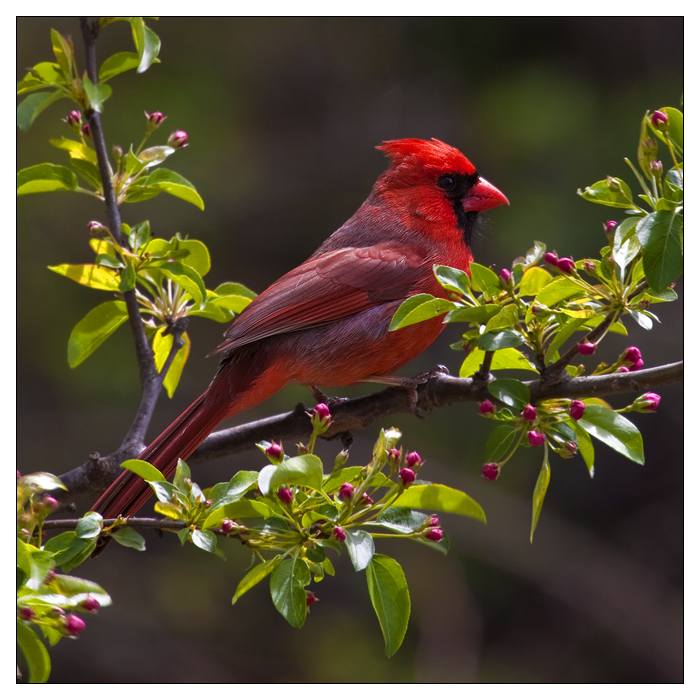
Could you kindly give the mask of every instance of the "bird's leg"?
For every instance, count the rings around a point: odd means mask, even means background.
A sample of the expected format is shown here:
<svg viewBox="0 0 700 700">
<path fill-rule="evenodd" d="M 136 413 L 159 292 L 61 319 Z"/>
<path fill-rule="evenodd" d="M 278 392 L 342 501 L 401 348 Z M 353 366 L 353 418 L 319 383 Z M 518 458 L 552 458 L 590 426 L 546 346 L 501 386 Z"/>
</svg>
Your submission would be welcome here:
<svg viewBox="0 0 700 700">
<path fill-rule="evenodd" d="M 325 403 L 330 408 L 341 403 L 348 401 L 348 398 L 344 397 L 330 397 L 325 394 L 320 388 L 314 385 L 308 385 L 313 394 L 314 398 L 317 403 Z"/>
<path fill-rule="evenodd" d="M 416 417 L 423 419 L 424 417 L 420 412 L 417 405 L 418 398 L 417 387 L 428 382 L 431 379 L 441 374 L 449 374 L 449 370 L 444 365 L 439 365 L 429 371 L 420 373 L 414 377 L 401 377 L 372 375 L 366 378 L 365 381 L 401 387 L 407 390 L 409 397 L 409 407 Z"/>
</svg>

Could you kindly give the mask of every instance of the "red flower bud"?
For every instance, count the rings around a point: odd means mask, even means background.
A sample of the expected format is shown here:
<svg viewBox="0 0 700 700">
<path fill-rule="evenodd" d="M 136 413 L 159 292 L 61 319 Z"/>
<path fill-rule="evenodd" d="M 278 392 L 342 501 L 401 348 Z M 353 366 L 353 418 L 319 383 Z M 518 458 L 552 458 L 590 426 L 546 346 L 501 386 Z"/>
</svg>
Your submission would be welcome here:
<svg viewBox="0 0 700 700">
<path fill-rule="evenodd" d="M 433 542 L 439 542 L 443 538 L 444 534 L 442 530 L 438 528 L 434 528 L 426 531 L 425 535 L 426 539 L 427 539 Z"/>
<path fill-rule="evenodd" d="M 293 494 L 288 488 L 282 487 L 277 491 L 277 495 L 280 501 L 286 504 L 291 503 L 293 499 Z"/>
<path fill-rule="evenodd" d="M 576 421 L 580 420 L 583 416 L 585 412 L 586 407 L 583 401 L 575 400 L 571 402 L 569 410 L 570 415 L 573 420 Z"/>
<path fill-rule="evenodd" d="M 596 347 L 595 343 L 586 342 L 582 342 L 584 343 L 579 343 L 577 348 L 579 353 L 584 356 L 589 356 L 595 353 Z"/>
<path fill-rule="evenodd" d="M 489 400 L 485 400 L 479 404 L 479 413 L 482 415 L 486 415 L 490 414 L 495 413 L 495 407 L 493 403 Z"/>
<path fill-rule="evenodd" d="M 354 492 L 354 488 L 351 483 L 345 482 L 341 486 L 338 492 L 338 496 L 340 500 L 346 502 L 352 499 Z"/>
<path fill-rule="evenodd" d="M 529 404 L 528 403 L 522 412 L 522 415 L 525 420 L 529 422 L 534 422 L 537 418 L 537 412 L 535 407 Z"/>
<path fill-rule="evenodd" d="M 87 224 L 90 234 L 95 235 L 103 230 L 107 230 L 105 226 L 101 223 L 97 221 L 91 221 Z"/>
<path fill-rule="evenodd" d="M 575 442 L 571 441 L 568 441 L 564 443 L 564 449 L 568 452 L 573 456 L 578 450 L 578 446 Z"/>
<path fill-rule="evenodd" d="M 510 270 L 506 269 L 502 269 L 499 276 L 502 281 L 506 287 L 510 286 L 512 283 L 512 274 Z"/>
<path fill-rule="evenodd" d="M 546 440 L 546 435 L 533 430 L 528 432 L 527 434 L 529 445 L 537 447 L 542 446 Z"/>
<path fill-rule="evenodd" d="M 343 542 L 346 540 L 347 536 L 343 528 L 339 526 L 333 527 L 333 535 L 338 541 Z"/>
<path fill-rule="evenodd" d="M 556 251 L 552 251 L 545 254 L 544 259 L 547 264 L 554 266 L 556 266 L 558 261 L 558 257 Z"/>
<path fill-rule="evenodd" d="M 80 609 L 86 612 L 90 613 L 99 611 L 101 605 L 97 599 L 90 595 L 88 595 L 86 599 L 80 603 Z"/>
<path fill-rule="evenodd" d="M 432 527 L 440 527 L 440 522 L 438 517 L 434 515 L 428 519 L 428 522 L 426 523 Z"/>
<path fill-rule="evenodd" d="M 393 448 L 388 451 L 387 456 L 388 461 L 395 464 L 400 460 L 401 454 L 399 450 L 395 448 Z"/>
<path fill-rule="evenodd" d="M 409 484 L 414 482 L 416 477 L 415 473 L 412 469 L 408 468 L 404 468 L 399 471 L 399 476 L 404 484 Z"/>
<path fill-rule="evenodd" d="M 91 134 L 91 133 L 89 124 L 84 124 L 81 130 L 82 134 L 90 138 Z"/>
<path fill-rule="evenodd" d="M 29 607 L 23 607 L 18 610 L 19 618 L 25 621 L 29 621 L 33 618 L 35 614 L 33 610 Z"/>
<path fill-rule="evenodd" d="M 373 499 L 371 498 L 367 492 L 364 492 L 362 496 L 361 501 L 363 505 L 370 505 L 373 503 Z"/>
<path fill-rule="evenodd" d="M 668 121 L 667 115 L 661 111 L 657 110 L 653 112 L 651 119 L 654 126 L 658 128 L 662 128 L 667 125 Z"/>
<path fill-rule="evenodd" d="M 307 591 L 306 603 L 307 607 L 310 607 L 315 604 L 319 600 L 313 592 L 309 591 Z"/>
<path fill-rule="evenodd" d="M 281 444 L 278 444 L 273 441 L 266 449 L 265 452 L 268 456 L 276 460 L 278 460 L 282 458 L 284 454 L 284 451 Z"/>
<path fill-rule="evenodd" d="M 406 457 L 406 462 L 408 467 L 411 468 L 415 467 L 416 465 L 421 466 L 422 462 L 420 455 L 416 451 L 409 453 Z"/>
<path fill-rule="evenodd" d="M 575 265 L 574 261 L 570 258 L 561 258 L 557 261 L 556 265 L 564 274 L 569 274 L 575 269 Z"/>
<path fill-rule="evenodd" d="M 48 495 L 43 497 L 42 503 L 42 507 L 46 510 L 53 510 L 57 508 L 59 504 L 57 500 L 53 497 Z"/>
<path fill-rule="evenodd" d="M 330 418 L 331 414 L 328 406 L 324 403 L 320 403 L 316 405 L 314 411 L 320 420 L 322 420 L 326 418 Z"/>
<path fill-rule="evenodd" d="M 591 273 L 595 273 L 596 272 L 596 268 L 595 264 L 591 261 L 589 260 L 584 263 L 584 266 L 587 272 Z"/>
<path fill-rule="evenodd" d="M 157 129 L 167 117 L 165 117 L 162 113 L 157 111 L 150 114 L 146 112 L 143 113 L 146 115 L 147 121 L 147 126 L 152 130 Z"/>
<path fill-rule="evenodd" d="M 617 222 L 613 220 L 606 221 L 603 226 L 605 233 L 608 234 L 612 233 L 617 225 Z"/>
<path fill-rule="evenodd" d="M 636 399 L 633 405 L 634 405 L 637 411 L 647 413 L 654 412 L 660 403 L 661 398 L 657 393 L 648 392 Z"/>
<path fill-rule="evenodd" d="M 486 479 L 490 481 L 495 481 L 499 476 L 500 472 L 498 464 L 494 463 L 487 463 L 482 466 L 481 476 Z"/>
<path fill-rule="evenodd" d="M 616 373 L 627 373 L 631 370 L 630 369 L 624 366 L 620 366 L 616 371 Z"/>
<path fill-rule="evenodd" d="M 640 350 L 635 346 L 631 346 L 626 349 L 623 354 L 622 359 L 625 362 L 629 362 L 630 364 L 634 364 L 642 358 L 642 354 Z"/>
<path fill-rule="evenodd" d="M 79 617 L 73 614 L 70 614 L 65 617 L 64 624 L 64 631 L 68 636 L 77 638 L 86 627 L 86 623 Z"/>
<path fill-rule="evenodd" d="M 650 168 L 651 172 L 657 174 L 661 174 L 663 171 L 663 164 L 661 161 L 655 160 L 657 161 L 652 161 L 650 164 Z"/>
<path fill-rule="evenodd" d="M 320 403 L 316 405 L 311 416 L 312 426 L 317 432 L 322 430 L 324 433 L 326 428 L 331 424 L 332 420 L 331 414 L 328 406 L 324 403 Z"/>
<path fill-rule="evenodd" d="M 224 519 L 221 523 L 221 529 L 223 533 L 227 534 L 233 530 L 235 526 L 235 524 L 232 520 L 228 519 Z"/>
<path fill-rule="evenodd" d="M 188 135 L 185 131 L 177 130 L 168 137 L 167 145 L 175 149 L 185 148 L 188 144 Z"/>
<path fill-rule="evenodd" d="M 73 129 L 81 123 L 81 116 L 80 112 L 76 110 L 72 110 L 63 120 Z"/>
</svg>

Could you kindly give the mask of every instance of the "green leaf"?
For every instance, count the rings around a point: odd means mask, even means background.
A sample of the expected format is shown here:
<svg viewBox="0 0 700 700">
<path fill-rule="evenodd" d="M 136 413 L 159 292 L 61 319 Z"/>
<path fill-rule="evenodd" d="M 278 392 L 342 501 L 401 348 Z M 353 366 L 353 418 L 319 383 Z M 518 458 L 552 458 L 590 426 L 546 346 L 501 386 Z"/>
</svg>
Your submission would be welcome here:
<svg viewBox="0 0 700 700">
<path fill-rule="evenodd" d="M 17 107 L 17 124 L 21 131 L 27 131 L 38 115 L 50 105 L 65 96 L 61 91 L 56 90 L 52 92 L 43 92 L 30 95 L 23 100 Z"/>
<path fill-rule="evenodd" d="M 486 332 L 502 329 L 511 329 L 518 321 L 518 312 L 516 304 L 510 304 L 505 306 L 494 316 L 487 322 L 485 329 Z"/>
<path fill-rule="evenodd" d="M 121 277 L 119 285 L 119 291 L 124 292 L 134 289 L 136 282 L 136 275 L 134 266 L 132 260 L 128 259 L 126 265 L 121 274 Z"/>
<path fill-rule="evenodd" d="M 193 299 L 197 306 L 201 306 L 203 301 L 206 297 L 206 289 L 203 280 L 197 271 L 193 268 L 181 262 L 168 262 L 157 268 L 164 272 L 167 277 L 187 291 Z"/>
<path fill-rule="evenodd" d="M 57 148 L 67 151 L 72 159 L 84 160 L 97 165 L 97 156 L 95 151 L 90 147 L 85 145 L 80 142 L 64 138 L 58 139 L 50 139 L 50 143 Z"/>
<path fill-rule="evenodd" d="M 496 351 L 493 356 L 491 366 L 492 371 L 507 369 L 517 369 L 538 372 L 533 363 L 519 350 L 512 348 L 505 349 Z"/>
<path fill-rule="evenodd" d="M 221 487 L 217 491 L 215 486 L 209 493 L 209 497 L 213 502 L 212 508 L 220 508 L 241 498 L 245 495 L 258 480 L 259 473 L 255 471 L 239 471 L 228 483 L 216 485 Z"/>
<path fill-rule="evenodd" d="M 515 438 L 521 434 L 520 430 L 514 428 L 510 425 L 499 425 L 493 429 L 488 438 L 485 453 L 485 462 L 499 462 L 508 452 L 512 445 Z"/>
<path fill-rule="evenodd" d="M 49 677 L 51 668 L 50 658 L 45 646 L 39 639 L 35 632 L 27 624 L 17 619 L 16 634 L 17 643 L 21 650 L 27 664 L 29 676 L 29 683 L 46 683 Z"/>
<path fill-rule="evenodd" d="M 89 77 L 85 76 L 83 80 L 83 86 L 90 105 L 95 112 L 101 113 L 103 109 L 103 103 L 112 94 L 112 90 L 111 86 L 103 84 L 93 84 Z"/>
<path fill-rule="evenodd" d="M 484 324 L 499 313 L 501 309 L 500 305 L 494 304 L 485 304 L 477 306 L 467 306 L 459 307 L 449 312 L 445 318 L 443 323 L 460 322 L 471 322 L 480 324 Z"/>
<path fill-rule="evenodd" d="M 532 520 L 530 538 L 532 544 L 534 534 L 539 518 L 550 479 L 551 471 L 547 455 L 545 450 L 545 455 L 541 469 L 536 484 L 533 495 L 533 503 Z"/>
<path fill-rule="evenodd" d="M 634 233 L 637 223 L 641 221 L 640 217 L 630 217 L 619 224 L 615 231 L 612 257 L 620 268 L 620 277 L 624 278 L 626 268 L 641 250 L 641 245 L 638 238 Z"/>
<path fill-rule="evenodd" d="M 165 169 L 158 169 L 149 174 L 143 181 L 139 181 L 141 186 L 159 192 L 166 192 L 176 197 L 180 198 L 193 204 L 202 210 L 204 209 L 204 205 L 203 201 L 192 184 L 182 176 L 172 171 Z"/>
<path fill-rule="evenodd" d="M 565 277 L 557 277 L 537 294 L 535 298 L 535 302 L 544 306 L 551 307 L 566 299 L 585 296 L 586 292 L 577 283 L 570 279 Z"/>
<path fill-rule="evenodd" d="M 426 519 L 426 514 L 416 510 L 406 507 L 397 507 L 391 506 L 379 514 L 376 519 L 376 523 L 394 531 L 406 534 L 412 533 L 422 527 Z"/>
<path fill-rule="evenodd" d="M 651 330 L 653 327 L 653 322 L 651 318 L 647 315 L 643 313 L 637 311 L 633 309 L 629 309 L 628 311 L 630 315 L 637 323 L 641 327 L 646 330 Z"/>
<path fill-rule="evenodd" d="M 90 512 L 78 521 L 75 532 L 77 537 L 80 539 L 92 539 L 96 537 L 101 533 L 103 520 L 102 516 L 96 512 Z"/>
<path fill-rule="evenodd" d="M 356 467 L 344 467 L 336 471 L 333 471 L 329 476 L 325 477 L 323 484 L 323 489 L 327 494 L 331 494 L 338 490 L 343 483 L 347 482 L 351 482 L 359 476 L 365 467 L 354 466 Z"/>
<path fill-rule="evenodd" d="M 147 244 L 151 236 L 150 224 L 148 220 L 146 220 L 134 226 L 129 233 L 129 242 L 133 250 L 137 251 Z"/>
<path fill-rule="evenodd" d="M 347 548 L 350 559 L 356 571 L 360 571 L 366 568 L 371 562 L 375 550 L 373 537 L 367 532 L 362 530 L 347 529 L 345 544 Z"/>
<path fill-rule="evenodd" d="M 272 509 L 266 504 L 258 500 L 240 499 L 228 504 L 222 508 L 217 509 L 210 514 L 205 521 L 203 527 L 206 529 L 218 526 L 225 517 L 234 520 L 248 518 L 268 518 L 273 515 Z"/>
<path fill-rule="evenodd" d="M 244 285 L 237 283 L 228 282 L 220 284 L 214 291 L 218 296 L 242 296 L 251 300 L 256 298 L 257 294 Z"/>
<path fill-rule="evenodd" d="M 524 339 L 522 335 L 516 331 L 512 330 L 504 330 L 485 333 L 479 338 L 478 344 L 478 348 L 487 351 L 494 351 L 518 347 L 524 343 Z"/>
<path fill-rule="evenodd" d="M 148 483 L 155 494 L 157 499 L 162 503 L 169 504 L 177 503 L 182 501 L 181 495 L 177 488 L 167 481 L 156 480 L 152 481 L 149 480 Z"/>
<path fill-rule="evenodd" d="M 658 211 L 645 218 L 638 226 L 648 237 L 643 249 L 643 262 L 646 278 L 651 288 L 657 290 L 663 290 L 681 274 L 683 267 L 683 248 L 682 243 L 683 217 L 679 210 L 674 211 Z"/>
<path fill-rule="evenodd" d="M 392 331 L 439 316 L 456 308 L 455 304 L 448 300 L 440 298 L 436 298 L 429 294 L 420 294 L 405 300 L 394 315 L 388 329 Z"/>
<path fill-rule="evenodd" d="M 65 84 L 65 80 L 57 63 L 47 62 L 41 62 L 32 68 L 17 85 L 17 94 L 20 94 L 38 89 L 42 89 L 56 85 L 61 85 Z"/>
<path fill-rule="evenodd" d="M 502 292 L 502 288 L 499 277 L 490 269 L 473 262 L 470 265 L 471 285 L 475 290 L 483 292 L 488 296 L 494 296 Z"/>
<path fill-rule="evenodd" d="M 591 435 L 595 437 L 636 463 L 644 464 L 643 443 L 642 437 L 636 426 L 623 416 L 608 407 L 587 402 L 584 416 L 578 421 L 578 425 Z"/>
<path fill-rule="evenodd" d="M 530 401 L 530 393 L 529 388 L 519 381 L 514 379 L 496 379 L 488 385 L 488 391 L 496 398 L 506 405 L 521 411 Z"/>
<path fill-rule="evenodd" d="M 462 270 L 446 266 L 438 265 L 433 265 L 433 272 L 439 284 L 445 289 L 465 296 L 469 296 L 469 289 L 470 285 L 468 275 Z"/>
<path fill-rule="evenodd" d="M 20 477 L 17 483 L 18 488 L 31 493 L 39 491 L 49 491 L 59 488 L 67 490 L 59 478 L 52 474 L 45 472 L 35 472 Z"/>
<path fill-rule="evenodd" d="M 533 248 L 529 249 L 524 257 L 523 256 L 516 258 L 513 262 L 513 266 L 521 265 L 525 268 L 531 267 L 540 261 L 544 255 L 547 249 L 546 245 L 543 243 L 538 241 L 534 241 Z"/>
<path fill-rule="evenodd" d="M 69 338 L 67 355 L 69 366 L 74 369 L 90 355 L 128 319 L 125 303 L 120 301 L 110 301 L 99 305 L 90 311 L 73 329 Z"/>
<path fill-rule="evenodd" d="M 104 82 L 121 73 L 138 67 L 140 62 L 139 54 L 131 52 L 121 52 L 111 56 L 104 61 L 99 70 L 99 78 L 100 82 Z"/>
<path fill-rule="evenodd" d="M 192 268 L 203 278 L 211 269 L 211 264 L 210 255 L 206 245 L 202 241 L 191 239 L 177 242 L 177 250 L 185 250 L 189 253 L 181 260 Z"/>
<path fill-rule="evenodd" d="M 567 421 L 567 423 L 574 431 L 578 440 L 579 452 L 584 461 L 589 472 L 590 477 L 593 478 L 594 474 L 594 462 L 595 452 L 593 444 L 589 434 L 574 421 Z"/>
<path fill-rule="evenodd" d="M 146 551 L 145 540 L 141 534 L 129 527 L 125 527 L 112 533 L 112 538 L 122 546 L 133 548 L 139 551 Z"/>
<path fill-rule="evenodd" d="M 252 569 L 246 575 L 240 582 L 232 599 L 232 604 L 235 604 L 240 597 L 246 592 L 269 575 L 279 564 L 282 558 L 281 554 L 271 559 L 263 562 Z"/>
<path fill-rule="evenodd" d="M 147 481 L 165 481 L 166 479 L 164 475 L 155 467 L 145 461 L 137 459 L 131 459 L 122 463 L 122 468 L 127 469 Z"/>
<path fill-rule="evenodd" d="M 98 265 L 75 265 L 63 264 L 56 266 L 49 266 L 48 269 L 57 273 L 85 286 L 95 289 L 116 292 L 119 288 L 119 275 Z"/>
<path fill-rule="evenodd" d="M 485 356 L 485 351 L 478 349 L 473 349 L 466 358 L 460 368 L 459 374 L 460 378 L 466 378 L 471 376 L 478 371 L 482 364 Z"/>
<path fill-rule="evenodd" d="M 209 305 L 235 313 L 239 313 L 245 309 L 250 304 L 251 300 L 247 297 L 236 295 L 230 295 L 213 298 L 208 304 Z"/>
<path fill-rule="evenodd" d="M 387 657 L 391 657 L 401 646 L 406 632 L 410 615 L 410 600 L 407 583 L 402 569 L 398 562 L 388 556 L 376 554 L 372 559 L 367 569 L 367 581 L 370 597 L 381 627 L 385 642 L 385 650 Z"/>
<path fill-rule="evenodd" d="M 84 179 L 87 184 L 95 189 L 98 193 L 102 194 L 102 183 L 98 168 L 90 162 L 84 160 L 72 159 L 71 164 L 72 168 Z"/>
<path fill-rule="evenodd" d="M 283 484 L 309 486 L 318 490 L 322 489 L 323 475 L 323 466 L 321 461 L 317 456 L 309 454 L 291 458 L 278 465 L 269 465 L 261 469 L 258 480 L 258 487 L 264 495 L 268 495 L 277 487 Z"/>
<path fill-rule="evenodd" d="M 599 181 L 588 187 L 586 187 L 584 191 L 578 190 L 578 194 L 588 201 L 608 206 L 626 209 L 638 209 L 632 200 L 632 193 L 630 188 L 625 182 L 618 178 L 609 177 L 605 180 Z"/>
<path fill-rule="evenodd" d="M 562 325 L 550 343 L 544 357 L 545 363 L 548 364 L 553 358 L 557 351 L 569 337 L 585 323 L 586 323 L 586 319 L 582 318 L 572 318 Z"/>
<path fill-rule="evenodd" d="M 195 529 L 191 533 L 191 539 L 194 545 L 210 553 L 215 553 L 217 545 L 216 540 L 216 535 L 210 531 L 204 531 Z"/>
<path fill-rule="evenodd" d="M 418 508 L 433 511 L 438 510 L 444 512 L 459 514 L 486 522 L 485 514 L 479 504 L 463 492 L 441 484 L 414 484 L 404 490 L 402 494 L 391 504 L 396 507 Z"/>
<path fill-rule="evenodd" d="M 143 54 L 137 72 L 140 73 L 144 72 L 155 62 L 159 52 L 161 44 L 159 37 L 149 27 L 144 25 L 144 43 Z"/>
<path fill-rule="evenodd" d="M 17 174 L 17 195 L 62 190 L 76 190 L 78 186 L 76 175 L 67 167 L 45 163 L 20 170 Z"/>
<path fill-rule="evenodd" d="M 60 69 L 66 78 L 70 78 L 71 74 L 71 58 L 73 53 L 71 45 L 56 29 L 51 29 L 51 37 L 52 47 Z"/>
<path fill-rule="evenodd" d="M 168 371 L 163 384 L 170 399 L 172 397 L 181 377 L 185 365 L 188 358 L 191 347 L 191 341 L 186 331 L 182 336 L 183 345 L 178 351 Z M 172 334 L 164 335 L 165 328 L 162 327 L 157 329 L 156 333 L 153 338 L 153 348 L 155 356 L 155 363 L 157 371 L 161 371 L 171 350 L 173 342 L 173 338 Z"/>
<path fill-rule="evenodd" d="M 530 267 L 524 274 L 520 284 L 519 292 L 521 296 L 534 296 L 552 281 L 552 275 L 541 267 Z"/>
<path fill-rule="evenodd" d="M 270 582 L 271 595 L 274 606 L 293 627 L 301 628 L 305 622 L 307 610 L 305 586 L 309 584 L 311 579 L 308 564 L 302 558 L 294 557 L 285 560 L 278 564 L 272 574 Z"/>
</svg>

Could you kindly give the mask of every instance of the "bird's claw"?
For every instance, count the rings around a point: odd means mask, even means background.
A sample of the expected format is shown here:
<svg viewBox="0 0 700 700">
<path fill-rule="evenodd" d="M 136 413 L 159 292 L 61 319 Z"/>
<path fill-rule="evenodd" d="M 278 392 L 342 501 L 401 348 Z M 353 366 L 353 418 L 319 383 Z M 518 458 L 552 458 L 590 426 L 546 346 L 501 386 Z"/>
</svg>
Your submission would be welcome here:
<svg viewBox="0 0 700 700">
<path fill-rule="evenodd" d="M 317 403 L 324 403 L 330 408 L 336 406 L 349 400 L 347 397 L 330 397 L 326 395 L 323 391 L 316 386 L 311 385 L 310 388 L 312 392 Z"/>
</svg>

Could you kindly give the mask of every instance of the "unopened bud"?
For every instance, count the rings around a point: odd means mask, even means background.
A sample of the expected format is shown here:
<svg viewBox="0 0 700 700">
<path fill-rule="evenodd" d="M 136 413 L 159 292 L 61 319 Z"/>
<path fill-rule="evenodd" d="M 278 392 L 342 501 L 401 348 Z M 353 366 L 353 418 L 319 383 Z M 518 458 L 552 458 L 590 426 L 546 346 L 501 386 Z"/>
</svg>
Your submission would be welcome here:
<svg viewBox="0 0 700 700">
<path fill-rule="evenodd" d="M 403 482 L 405 484 L 410 484 L 414 482 L 416 477 L 415 473 L 412 469 L 408 468 L 404 468 L 399 471 L 399 477 Z"/>
<path fill-rule="evenodd" d="M 537 418 L 537 411 L 535 407 L 529 404 L 525 406 L 523 412 L 522 410 L 522 415 L 525 420 L 529 422 L 534 422 Z"/>
<path fill-rule="evenodd" d="M 177 130 L 171 134 L 167 141 L 167 145 L 175 149 L 180 149 L 188 146 L 188 136 L 186 132 L 181 130 Z"/>
<path fill-rule="evenodd" d="M 364 492 L 360 500 L 363 506 L 364 505 L 369 505 L 373 504 L 373 500 L 369 495 L 367 492 Z"/>
<path fill-rule="evenodd" d="M 80 112 L 76 110 L 72 110 L 63 120 L 65 122 L 72 128 L 79 127 L 81 122 L 81 116 Z"/>
<path fill-rule="evenodd" d="M 585 271 L 591 274 L 595 274 L 596 270 L 595 262 L 594 264 L 591 260 L 587 260 L 584 264 Z"/>
<path fill-rule="evenodd" d="M 235 525 L 234 521 L 228 519 L 224 519 L 221 523 L 221 529 L 224 534 L 228 534 L 234 529 Z"/>
<path fill-rule="evenodd" d="M 482 466 L 481 476 L 486 479 L 490 481 L 495 481 L 499 476 L 500 471 L 498 464 L 494 463 L 487 463 Z"/>
<path fill-rule="evenodd" d="M 651 119 L 653 125 L 658 128 L 662 130 L 666 127 L 668 122 L 668 118 L 666 114 L 661 111 L 657 110 L 653 112 Z"/>
<path fill-rule="evenodd" d="M 333 527 L 333 535 L 338 541 L 343 542 L 346 540 L 347 536 L 343 528 L 339 526 Z"/>
<path fill-rule="evenodd" d="M 349 457 L 349 452 L 347 449 L 343 449 L 336 457 L 334 463 L 334 470 L 340 469 L 344 466 L 347 461 Z"/>
<path fill-rule="evenodd" d="M 612 192 L 617 192 L 622 190 L 619 180 L 611 176 L 607 176 L 606 180 L 608 187 Z"/>
<path fill-rule="evenodd" d="M 578 343 L 577 349 L 579 353 L 584 356 L 589 356 L 595 353 L 596 348 L 596 344 L 588 342 Z"/>
<path fill-rule="evenodd" d="M 401 452 L 395 448 L 391 448 L 387 453 L 387 459 L 390 463 L 397 464 L 401 456 Z"/>
<path fill-rule="evenodd" d="M 654 412 L 660 403 L 661 398 L 657 393 L 648 392 L 636 399 L 633 404 L 633 409 L 639 412 L 646 413 Z"/>
<path fill-rule="evenodd" d="M 86 599 L 81 602 L 79 606 L 81 610 L 91 613 L 95 613 L 100 610 L 101 605 L 99 601 L 94 597 L 89 594 Z"/>
<path fill-rule="evenodd" d="M 575 455 L 578 450 L 578 445 L 573 441 L 568 441 L 564 443 L 564 447 L 565 451 L 569 453 L 571 457 L 572 456 Z"/>
<path fill-rule="evenodd" d="M 616 369 L 616 373 L 626 373 L 630 372 L 630 369 L 628 367 L 624 366 L 620 366 L 620 367 Z"/>
<path fill-rule="evenodd" d="M 91 136 L 91 133 L 89 124 L 86 124 L 82 126 L 81 132 L 84 136 L 89 137 Z"/>
<path fill-rule="evenodd" d="M 479 413 L 482 415 L 487 415 L 495 413 L 495 407 L 493 403 L 489 400 L 485 400 L 479 404 Z"/>
<path fill-rule="evenodd" d="M 641 351 L 635 346 L 631 346 L 624 351 L 621 358 L 625 365 L 629 367 L 630 371 L 636 371 L 642 368 L 644 364 Z"/>
<path fill-rule="evenodd" d="M 435 542 L 439 542 L 443 538 L 444 534 L 442 530 L 438 528 L 434 528 L 426 531 L 425 536 L 429 541 Z"/>
<path fill-rule="evenodd" d="M 422 464 L 422 461 L 420 456 L 417 452 L 413 451 L 406 456 L 406 463 L 409 468 L 413 468 Z"/>
<path fill-rule="evenodd" d="M 556 266 L 558 261 L 558 256 L 555 250 L 550 252 L 546 253 L 544 257 L 544 261 L 549 265 Z"/>
<path fill-rule="evenodd" d="M 613 220 L 609 220 L 603 224 L 604 231 L 606 235 L 608 235 L 612 233 L 616 227 L 617 226 L 617 222 Z"/>
<path fill-rule="evenodd" d="M 293 495 L 289 488 L 282 487 L 277 491 L 277 495 L 280 501 L 286 504 L 291 503 L 293 499 Z"/>
<path fill-rule="evenodd" d="M 512 285 L 512 279 L 513 277 L 511 271 L 507 269 L 502 269 L 499 276 L 502 282 L 507 289 Z"/>
<path fill-rule="evenodd" d="M 72 614 L 70 614 L 65 617 L 64 624 L 64 632 L 67 636 L 77 638 L 82 632 L 86 626 L 86 624 L 79 616 Z"/>
<path fill-rule="evenodd" d="M 166 118 L 162 113 L 157 111 L 150 114 L 148 112 L 144 112 L 147 119 L 147 126 L 150 130 L 154 130 L 158 128 Z"/>
<path fill-rule="evenodd" d="M 660 160 L 655 160 L 650 163 L 650 169 L 652 173 L 657 175 L 661 175 L 663 171 L 663 164 Z"/>
<path fill-rule="evenodd" d="M 278 444 L 273 441 L 265 450 L 266 455 L 276 461 L 281 460 L 284 455 L 284 451 L 282 445 Z"/>
<path fill-rule="evenodd" d="M 43 581 L 44 585 L 48 585 L 56 578 L 56 574 L 54 570 L 49 570 L 46 575 Z"/>
<path fill-rule="evenodd" d="M 307 591 L 306 602 L 307 607 L 310 607 L 320 600 L 318 598 L 312 591 Z"/>
<path fill-rule="evenodd" d="M 46 495 L 42 500 L 41 504 L 43 509 L 47 511 L 51 511 L 56 509 L 59 505 L 58 501 L 54 497 Z"/>
<path fill-rule="evenodd" d="M 327 430 L 331 423 L 332 419 L 329 407 L 324 403 L 320 403 L 316 405 L 311 416 L 312 427 L 317 434 L 321 434 Z"/>
<path fill-rule="evenodd" d="M 351 483 L 345 482 L 341 486 L 338 492 L 338 497 L 340 501 L 346 502 L 350 501 L 354 494 L 354 488 Z"/>
<path fill-rule="evenodd" d="M 106 231 L 107 229 L 103 224 L 97 221 L 91 221 L 87 224 L 90 234 L 96 235 L 102 231 Z"/>
<path fill-rule="evenodd" d="M 571 418 L 575 421 L 579 421 L 583 416 L 585 412 L 586 407 L 583 402 L 578 400 L 573 400 L 570 405 L 569 411 Z"/>
<path fill-rule="evenodd" d="M 531 446 L 538 447 L 543 445 L 546 441 L 546 435 L 533 430 L 528 432 L 527 435 L 528 441 Z"/>
<path fill-rule="evenodd" d="M 575 264 L 573 259 L 564 257 L 566 258 L 561 258 L 557 261 L 556 265 L 559 269 L 561 271 L 566 274 L 570 274 L 575 268 Z"/>
<path fill-rule="evenodd" d="M 35 614 L 33 610 L 29 607 L 23 607 L 18 610 L 18 614 L 20 618 L 25 621 L 29 621 L 33 618 Z"/>
</svg>

